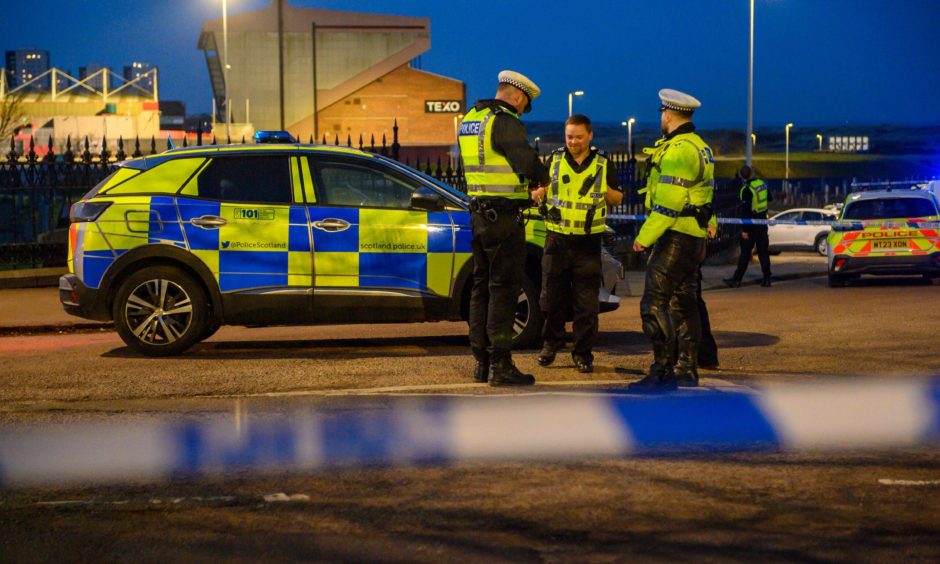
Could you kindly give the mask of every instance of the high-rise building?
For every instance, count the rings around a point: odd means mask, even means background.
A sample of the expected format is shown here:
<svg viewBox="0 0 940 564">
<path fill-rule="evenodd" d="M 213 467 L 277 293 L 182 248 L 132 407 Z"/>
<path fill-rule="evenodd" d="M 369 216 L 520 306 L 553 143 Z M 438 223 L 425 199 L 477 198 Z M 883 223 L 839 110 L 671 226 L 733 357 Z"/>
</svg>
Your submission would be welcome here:
<svg viewBox="0 0 940 564">
<path fill-rule="evenodd" d="M 134 89 L 148 93 L 152 93 L 154 86 L 153 74 L 143 76 L 154 68 L 151 64 L 143 62 L 132 62 L 130 66 L 123 66 L 123 77 L 127 82 L 140 78 L 131 88 L 137 87 Z"/>
<path fill-rule="evenodd" d="M 49 70 L 51 65 L 49 51 L 25 48 L 6 52 L 6 60 L 7 78 L 11 87 L 15 88 L 28 82 Z M 32 90 L 51 90 L 51 77 L 47 76 L 33 83 L 27 89 Z"/>
</svg>

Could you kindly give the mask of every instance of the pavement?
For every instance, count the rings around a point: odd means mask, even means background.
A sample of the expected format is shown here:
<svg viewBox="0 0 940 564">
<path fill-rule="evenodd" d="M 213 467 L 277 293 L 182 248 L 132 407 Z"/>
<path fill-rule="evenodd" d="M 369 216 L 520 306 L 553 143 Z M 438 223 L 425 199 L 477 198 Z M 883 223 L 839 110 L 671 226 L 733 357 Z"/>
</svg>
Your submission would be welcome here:
<svg viewBox="0 0 940 564">
<path fill-rule="evenodd" d="M 0 335 L 24 332 L 52 332 L 63 330 L 105 328 L 113 324 L 88 320 L 68 315 L 61 306 L 56 283 L 59 275 L 64 274 L 65 269 L 41 269 L 33 271 L 15 271 L 19 280 L 34 281 L 41 287 L 13 288 L 5 287 L 0 282 Z M 771 256 L 773 282 L 825 275 L 827 270 L 826 258 L 809 252 L 794 252 Z M 703 291 L 708 291 L 728 288 L 721 279 L 731 277 L 735 268 L 735 264 L 703 265 Z M 638 297 L 642 295 L 645 284 L 645 270 L 630 270 L 625 273 L 626 287 L 630 297 Z M 742 286 L 757 285 L 760 279 L 760 266 L 754 260 L 749 267 Z M 10 279 L 10 273 L 0 273 L 0 278 Z"/>
</svg>

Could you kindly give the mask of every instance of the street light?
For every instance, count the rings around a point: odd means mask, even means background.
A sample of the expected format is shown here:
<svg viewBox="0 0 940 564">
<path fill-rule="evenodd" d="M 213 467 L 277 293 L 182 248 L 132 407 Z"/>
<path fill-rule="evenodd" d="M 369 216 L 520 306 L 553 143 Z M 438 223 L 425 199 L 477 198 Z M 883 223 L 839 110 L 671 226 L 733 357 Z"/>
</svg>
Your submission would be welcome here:
<svg viewBox="0 0 940 564">
<path fill-rule="evenodd" d="M 823 136 L 817 132 L 816 137 L 818 141 L 818 151 L 822 153 L 823 147 Z"/>
<path fill-rule="evenodd" d="M 573 113 L 573 96 L 583 96 L 585 92 L 578 90 L 576 91 L 569 91 L 568 96 L 568 106 L 569 112 L 568 114 L 570 118 Z"/>
<path fill-rule="evenodd" d="M 789 143 L 790 135 L 789 130 L 793 127 L 793 123 L 788 123 L 785 128 L 785 179 L 789 180 Z"/>
<path fill-rule="evenodd" d="M 230 129 L 231 116 L 230 105 L 230 85 L 228 79 L 228 70 L 229 66 L 228 61 L 227 38 L 227 0 L 222 0 L 223 37 L 223 80 L 225 91 L 225 95 L 224 106 L 226 114 L 225 118 L 226 128 L 226 134 L 227 140 L 231 140 Z"/>
<path fill-rule="evenodd" d="M 749 63 L 748 92 L 747 126 L 746 147 L 746 165 L 750 168 L 752 161 L 752 147 L 751 143 L 753 128 L 753 78 L 754 56 L 754 0 L 750 0 L 750 8 Z"/>
<path fill-rule="evenodd" d="M 756 146 L 756 135 L 755 133 L 751 133 L 750 136 L 752 144 L 752 145 Z"/>
<path fill-rule="evenodd" d="M 623 121 L 620 125 L 628 127 L 628 139 L 627 150 L 628 154 L 633 154 L 631 153 L 632 141 L 632 126 L 636 119 L 631 117 L 628 121 Z"/>
</svg>

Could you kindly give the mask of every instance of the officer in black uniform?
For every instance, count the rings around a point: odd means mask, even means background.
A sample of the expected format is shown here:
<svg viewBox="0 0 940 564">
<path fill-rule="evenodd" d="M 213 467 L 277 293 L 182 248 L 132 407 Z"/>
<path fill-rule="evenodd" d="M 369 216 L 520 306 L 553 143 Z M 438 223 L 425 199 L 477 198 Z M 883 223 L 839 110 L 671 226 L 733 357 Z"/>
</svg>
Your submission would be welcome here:
<svg viewBox="0 0 940 564">
<path fill-rule="evenodd" d="M 553 152 L 550 168 L 551 181 L 541 213 L 545 218 L 546 238 L 542 263 L 542 291 L 540 303 L 545 319 L 543 333 L 544 345 L 537 359 L 540 366 L 548 366 L 555 360 L 556 352 L 565 345 L 565 321 L 570 308 L 573 317 L 574 346 L 572 356 L 576 369 L 582 373 L 593 372 L 593 345 L 598 332 L 598 297 L 602 274 L 601 248 L 608 205 L 619 205 L 623 195 L 619 189 L 615 167 L 606 154 L 591 146 L 593 131 L 591 120 L 587 116 L 575 114 L 565 122 L 565 146 Z"/>
<path fill-rule="evenodd" d="M 735 288 L 739 287 L 750 262 L 755 246 L 763 275 L 760 283 L 762 287 L 771 287 L 771 271 L 769 251 L 768 225 L 745 224 L 742 228 L 740 243 L 740 253 L 737 267 L 732 277 L 722 280 L 730 287 Z M 768 205 L 773 199 L 763 180 L 755 177 L 751 168 L 744 165 L 739 171 L 739 205 L 741 219 L 767 219 L 767 211 Z"/>
<path fill-rule="evenodd" d="M 538 86 L 522 74 L 512 71 L 502 71 L 498 77 L 499 85 L 494 99 L 479 100 L 466 114 L 459 129 L 458 139 L 471 202 L 472 250 L 474 265 L 469 314 L 469 333 L 471 348 L 477 362 L 473 380 L 496 386 L 534 384 L 535 378 L 518 370 L 512 362 L 510 350 L 517 303 L 523 280 L 525 259 L 525 232 L 521 211 L 543 200 L 549 172 L 528 143 L 526 131 L 518 116 L 531 110 L 531 103 L 540 93 Z"/>
</svg>

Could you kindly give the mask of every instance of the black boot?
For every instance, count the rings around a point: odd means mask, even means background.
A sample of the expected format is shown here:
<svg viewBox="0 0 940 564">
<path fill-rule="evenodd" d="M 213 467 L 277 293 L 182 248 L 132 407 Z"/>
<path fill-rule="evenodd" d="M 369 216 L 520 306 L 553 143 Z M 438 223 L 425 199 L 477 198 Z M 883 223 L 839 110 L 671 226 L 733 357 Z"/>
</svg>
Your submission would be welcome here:
<svg viewBox="0 0 940 564">
<path fill-rule="evenodd" d="M 731 278 L 723 278 L 722 280 L 728 287 L 732 288 L 736 288 L 740 287 L 741 283 L 741 281 L 733 277 Z"/>
<path fill-rule="evenodd" d="M 771 285 L 771 278 L 769 277 L 765 277 L 761 280 L 760 285 L 762 287 L 770 287 Z"/>
<path fill-rule="evenodd" d="M 650 367 L 648 375 L 639 381 L 628 384 L 627 390 L 638 393 L 658 393 L 677 389 L 677 383 L 673 369 L 673 363 L 667 349 L 667 345 L 654 343 L 654 362 Z M 668 348 L 672 347 L 671 343 Z"/>
<path fill-rule="evenodd" d="M 697 372 L 697 364 L 695 354 L 689 354 L 685 352 L 680 352 L 674 371 L 678 387 L 697 387 L 699 383 L 699 376 Z"/>
<path fill-rule="evenodd" d="M 579 373 L 589 373 L 593 372 L 593 355 L 590 354 L 586 355 L 572 354 L 572 358 L 576 368 Z"/>
<path fill-rule="evenodd" d="M 554 346 L 546 342 L 543 347 L 538 356 L 537 361 L 540 366 L 548 366 L 552 364 L 556 357 L 557 347 Z"/>
<path fill-rule="evenodd" d="M 491 362 L 489 368 L 488 381 L 491 386 L 518 386 L 531 385 L 535 383 L 535 378 L 531 375 L 523 373 L 517 369 L 510 358 L 504 358 Z"/>
<path fill-rule="evenodd" d="M 476 383 L 486 383 L 488 379 L 489 367 L 489 363 L 485 361 L 477 361 L 474 371 L 473 378 Z"/>
</svg>

